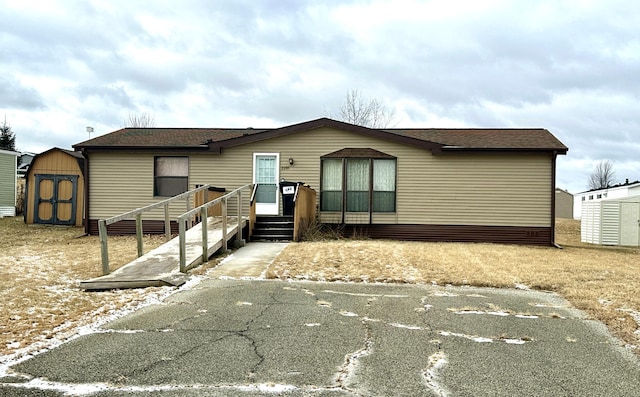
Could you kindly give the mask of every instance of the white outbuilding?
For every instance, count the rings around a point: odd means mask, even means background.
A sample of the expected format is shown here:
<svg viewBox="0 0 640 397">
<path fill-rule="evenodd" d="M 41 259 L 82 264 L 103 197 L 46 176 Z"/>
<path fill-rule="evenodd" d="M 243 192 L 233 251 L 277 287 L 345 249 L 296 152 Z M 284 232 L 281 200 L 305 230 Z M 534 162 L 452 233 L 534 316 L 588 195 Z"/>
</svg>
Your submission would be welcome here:
<svg viewBox="0 0 640 397">
<path fill-rule="evenodd" d="M 607 245 L 640 246 L 640 196 L 631 196 L 624 198 L 617 198 L 591 202 L 586 202 L 582 204 L 581 225 L 581 241 L 589 243 Z"/>
</svg>

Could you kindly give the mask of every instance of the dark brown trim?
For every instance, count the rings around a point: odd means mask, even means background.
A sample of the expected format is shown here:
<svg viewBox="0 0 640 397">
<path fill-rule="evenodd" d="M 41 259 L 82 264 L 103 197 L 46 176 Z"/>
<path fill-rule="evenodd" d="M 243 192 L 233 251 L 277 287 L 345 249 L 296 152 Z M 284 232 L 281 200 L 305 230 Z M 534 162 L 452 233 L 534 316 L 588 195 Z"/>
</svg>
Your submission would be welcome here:
<svg viewBox="0 0 640 397">
<path fill-rule="evenodd" d="M 341 230 L 346 237 L 359 236 L 368 238 L 410 241 L 437 242 L 493 243 L 544 246 L 553 246 L 552 236 L 554 227 L 495 226 L 459 225 L 412 225 L 382 224 L 342 225 L 334 224 L 335 228 Z"/>
<path fill-rule="evenodd" d="M 89 165 L 89 158 L 85 150 L 81 152 L 85 159 L 84 162 L 84 221 L 83 219 L 85 234 L 90 234 L 89 216 L 90 202 L 89 186 L 90 182 Z"/>
<path fill-rule="evenodd" d="M 551 233 L 550 240 L 552 244 L 555 244 L 555 228 L 556 206 L 555 192 L 556 188 L 556 166 L 557 154 L 555 151 L 552 156 L 552 164 L 551 187 L 551 193 L 550 191 L 551 199 L 551 212 L 550 217 Z"/>
<path fill-rule="evenodd" d="M 107 235 L 135 235 L 136 231 L 135 220 L 123 220 L 107 226 Z M 142 220 L 143 228 L 143 234 L 164 234 L 164 221 L 160 220 Z M 98 235 L 98 219 L 91 219 L 87 222 L 89 229 L 88 234 L 93 235 Z M 178 223 L 175 221 L 171 221 L 170 224 L 172 234 L 178 234 Z"/>
<path fill-rule="evenodd" d="M 92 151 L 124 151 L 147 152 L 151 152 L 155 153 L 160 152 L 182 152 L 186 153 L 197 152 L 209 152 L 207 145 L 191 146 L 87 146 L 89 147 L 74 145 L 73 147 L 83 151 L 83 152 Z"/>
<path fill-rule="evenodd" d="M 319 128 L 332 128 L 389 141 L 396 142 L 421 148 L 428 150 L 439 150 L 442 145 L 437 143 L 404 136 L 377 129 L 373 129 L 325 118 L 321 118 L 314 120 L 300 123 L 280 128 L 269 130 L 265 130 L 259 133 L 249 134 L 227 140 L 208 143 L 210 150 L 219 152 L 223 148 L 236 146 L 284 136 L 295 133 L 307 131 Z"/>
<path fill-rule="evenodd" d="M 135 235 L 136 231 L 135 220 L 123 220 L 107 226 L 107 234 L 111 236 L 116 235 Z M 165 233 L 164 226 L 164 221 L 158 220 L 143 220 L 143 234 L 163 235 Z M 92 219 L 88 222 L 90 235 L 98 235 L 98 219 Z M 179 227 L 177 221 L 171 221 L 170 224 L 171 233 L 175 236 L 179 233 Z M 247 236 L 249 225 L 247 224 L 243 229 L 243 236 Z"/>
<path fill-rule="evenodd" d="M 370 148 L 345 148 L 334 152 L 324 155 L 319 158 L 323 159 L 328 158 L 328 159 L 345 158 L 358 158 L 381 159 L 396 159 L 396 157 L 374 149 Z"/>
</svg>

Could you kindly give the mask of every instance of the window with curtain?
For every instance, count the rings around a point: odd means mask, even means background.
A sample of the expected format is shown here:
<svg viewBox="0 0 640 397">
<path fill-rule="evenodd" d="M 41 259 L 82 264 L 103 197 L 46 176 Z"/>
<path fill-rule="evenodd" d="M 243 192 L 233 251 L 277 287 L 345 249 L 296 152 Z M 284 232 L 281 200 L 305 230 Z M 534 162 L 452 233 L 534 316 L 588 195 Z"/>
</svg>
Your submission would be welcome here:
<svg viewBox="0 0 640 397">
<path fill-rule="evenodd" d="M 374 159 L 373 162 L 373 212 L 395 212 L 396 187 L 396 159 Z"/>
<path fill-rule="evenodd" d="M 323 158 L 322 163 L 322 177 L 320 197 L 320 211 L 343 211 L 343 196 L 345 200 L 344 210 L 348 212 L 395 212 L 396 204 L 396 158 Z"/>
<path fill-rule="evenodd" d="M 189 168 L 188 157 L 180 157 L 158 156 L 154 158 L 154 196 L 163 197 L 171 197 L 188 191 L 188 172 Z"/>
<path fill-rule="evenodd" d="M 343 167 L 343 163 L 342 159 L 326 159 L 322 161 L 322 179 L 320 203 L 321 211 L 342 211 L 342 183 L 343 175 L 342 171 Z"/>
<path fill-rule="evenodd" d="M 369 212 L 370 168 L 370 159 L 348 159 L 346 165 L 346 181 L 347 179 L 346 208 L 347 212 Z"/>
</svg>

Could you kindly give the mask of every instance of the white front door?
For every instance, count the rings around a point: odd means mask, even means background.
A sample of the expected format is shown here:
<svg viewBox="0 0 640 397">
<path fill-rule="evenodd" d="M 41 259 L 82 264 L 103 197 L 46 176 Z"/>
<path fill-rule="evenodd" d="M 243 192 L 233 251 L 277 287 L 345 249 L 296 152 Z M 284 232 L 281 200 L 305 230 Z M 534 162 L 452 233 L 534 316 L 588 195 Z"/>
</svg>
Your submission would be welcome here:
<svg viewBox="0 0 640 397">
<path fill-rule="evenodd" d="M 257 185 L 255 198 L 256 208 L 256 214 L 261 215 L 278 215 L 279 209 L 279 194 L 278 190 L 279 168 L 279 154 L 275 153 L 254 153 L 254 159 L 253 170 L 254 178 L 253 182 Z"/>
</svg>

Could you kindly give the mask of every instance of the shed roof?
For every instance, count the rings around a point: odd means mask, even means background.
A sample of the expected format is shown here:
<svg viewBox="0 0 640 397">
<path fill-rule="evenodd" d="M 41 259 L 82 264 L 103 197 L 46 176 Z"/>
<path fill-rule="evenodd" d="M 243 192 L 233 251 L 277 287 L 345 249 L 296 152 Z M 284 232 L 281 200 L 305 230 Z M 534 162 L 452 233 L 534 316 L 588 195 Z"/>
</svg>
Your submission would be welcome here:
<svg viewBox="0 0 640 397">
<path fill-rule="evenodd" d="M 70 156 L 76 159 L 79 168 L 82 173 L 84 173 L 84 166 L 83 168 L 85 158 L 81 152 L 75 151 L 54 147 L 49 149 L 34 156 L 28 167 L 25 174 L 27 177 L 31 174 L 32 170 L 36 164 L 38 159 L 45 156 L 50 153 L 58 151 Z"/>
<path fill-rule="evenodd" d="M 552 151 L 563 155 L 569 149 L 547 130 L 542 128 L 510 129 L 499 128 L 485 129 L 476 128 L 466 129 L 372 129 L 326 118 L 322 118 L 279 128 L 159 128 L 125 128 L 73 145 L 76 150 L 86 149 L 117 150 L 131 149 L 198 150 L 219 152 L 224 148 L 324 127 L 328 127 L 420 147 L 431 150 L 434 154 L 438 153 L 458 151 Z"/>
</svg>

